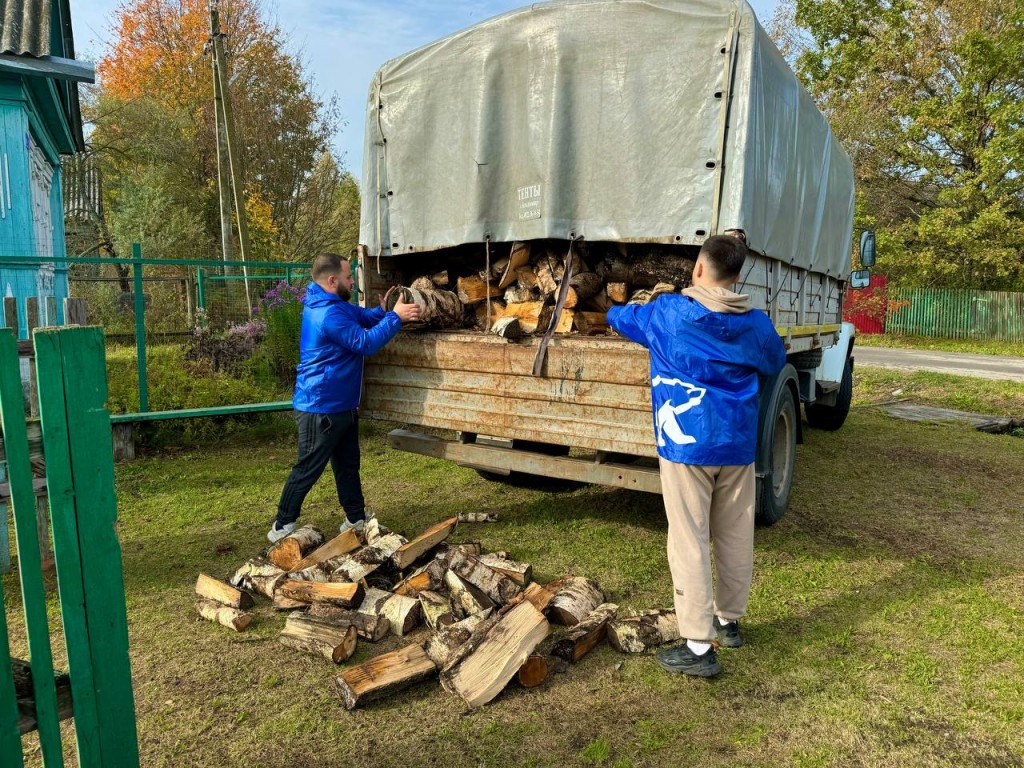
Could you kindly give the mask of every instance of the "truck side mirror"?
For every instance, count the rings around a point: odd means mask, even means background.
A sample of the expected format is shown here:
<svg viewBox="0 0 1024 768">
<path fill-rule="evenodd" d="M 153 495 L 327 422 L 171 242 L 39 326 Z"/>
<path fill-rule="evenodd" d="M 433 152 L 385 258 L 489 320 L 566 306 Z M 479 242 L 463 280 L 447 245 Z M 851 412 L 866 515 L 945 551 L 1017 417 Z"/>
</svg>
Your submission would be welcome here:
<svg viewBox="0 0 1024 768">
<path fill-rule="evenodd" d="M 849 287 L 853 290 L 861 290 L 869 287 L 871 274 L 869 270 L 865 269 L 852 272 L 850 278 Z"/>
<path fill-rule="evenodd" d="M 860 262 L 863 267 L 869 268 L 875 265 L 876 248 L 875 245 L 875 232 L 866 229 L 862 234 L 860 240 Z"/>
</svg>

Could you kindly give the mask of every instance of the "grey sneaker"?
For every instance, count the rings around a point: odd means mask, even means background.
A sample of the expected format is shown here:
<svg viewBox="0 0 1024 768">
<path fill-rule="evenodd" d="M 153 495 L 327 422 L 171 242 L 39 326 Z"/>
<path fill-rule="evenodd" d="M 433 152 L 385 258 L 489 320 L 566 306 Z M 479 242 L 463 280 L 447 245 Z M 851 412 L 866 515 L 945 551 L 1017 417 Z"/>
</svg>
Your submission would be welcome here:
<svg viewBox="0 0 1024 768">
<path fill-rule="evenodd" d="M 339 528 L 339 534 L 354 528 L 358 535 L 362 536 L 364 532 L 366 523 L 366 519 L 357 521 L 353 523 L 346 518 L 345 520 Z"/>
<path fill-rule="evenodd" d="M 276 519 L 271 529 L 266 536 L 271 543 L 276 543 L 296 530 L 297 524 L 295 523 L 289 523 L 280 528 L 279 526 Z"/>
<path fill-rule="evenodd" d="M 717 659 L 717 655 L 713 647 L 701 655 L 695 654 L 684 641 L 681 645 L 657 651 L 655 657 L 658 664 L 664 669 L 670 672 L 702 677 L 714 677 L 722 672 L 722 668 Z"/>
<path fill-rule="evenodd" d="M 723 623 L 718 616 L 714 616 L 713 627 L 718 634 L 720 643 L 723 647 L 732 648 L 738 648 L 744 646 L 744 641 L 742 636 L 739 631 L 738 620 Z"/>
</svg>

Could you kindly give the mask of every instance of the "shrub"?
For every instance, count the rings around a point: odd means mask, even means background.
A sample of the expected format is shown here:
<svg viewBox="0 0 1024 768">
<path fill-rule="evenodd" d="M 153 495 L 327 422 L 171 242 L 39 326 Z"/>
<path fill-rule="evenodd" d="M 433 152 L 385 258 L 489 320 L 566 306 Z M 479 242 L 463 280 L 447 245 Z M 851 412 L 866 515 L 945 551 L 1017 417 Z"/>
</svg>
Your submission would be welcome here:
<svg viewBox="0 0 1024 768">
<path fill-rule="evenodd" d="M 297 288 L 282 280 L 261 299 L 257 311 L 266 324 L 266 331 L 261 348 L 267 365 L 282 385 L 293 386 L 296 378 L 296 370 L 299 360 L 299 343 L 303 305 L 302 300 L 305 294 L 305 288 Z"/>
<path fill-rule="evenodd" d="M 218 334 L 212 333 L 204 323 L 193 329 L 189 340 L 185 346 L 185 359 L 191 363 L 206 363 L 213 372 L 230 374 L 238 376 L 250 371 L 250 362 L 256 353 L 267 332 L 267 324 L 259 318 L 255 318 L 245 323 L 231 325 L 223 332 Z"/>
</svg>

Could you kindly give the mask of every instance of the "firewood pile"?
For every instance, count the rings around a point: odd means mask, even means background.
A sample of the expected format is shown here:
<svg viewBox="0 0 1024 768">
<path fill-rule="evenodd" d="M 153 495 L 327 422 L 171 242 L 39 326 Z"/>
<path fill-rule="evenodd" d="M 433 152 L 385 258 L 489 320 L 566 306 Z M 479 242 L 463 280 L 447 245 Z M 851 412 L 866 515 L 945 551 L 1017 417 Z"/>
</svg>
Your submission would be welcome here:
<svg viewBox="0 0 1024 768">
<path fill-rule="evenodd" d="M 475 708 L 490 702 L 514 679 L 525 688 L 539 686 L 577 662 L 604 640 L 623 653 L 640 653 L 679 637 L 674 612 L 658 611 L 623 618 L 594 581 L 576 575 L 541 584 L 533 581 L 532 565 L 513 560 L 504 552 L 485 553 L 479 542 L 449 543 L 459 519 L 454 517 L 432 526 L 410 541 L 370 519 L 361 537 L 353 528 L 328 541 L 316 527 L 304 526 L 240 567 L 227 583 L 201 573 L 196 583 L 197 611 L 202 617 L 236 631 L 245 631 L 254 621 L 255 594 L 288 614 L 278 641 L 287 646 L 341 664 L 351 658 L 360 642 L 376 643 L 392 635 L 408 640 L 405 646 L 343 669 L 334 679 L 334 687 L 347 709 L 391 694 L 426 678 L 439 677 L 442 687 Z"/>
<path fill-rule="evenodd" d="M 392 293 L 388 309 L 401 297 L 420 306 L 422 321 L 411 327 L 448 329 L 472 326 L 508 338 L 544 332 L 553 324 L 554 332 L 596 335 L 611 333 L 605 314 L 614 304 L 646 304 L 661 294 L 678 292 L 691 284 L 694 261 L 665 246 L 614 243 L 576 244 L 562 310 L 556 311 L 561 285 L 566 278 L 567 252 L 543 241 L 513 244 L 509 255 L 496 258 L 487 269 L 448 269 L 417 277 L 410 285 Z"/>
</svg>

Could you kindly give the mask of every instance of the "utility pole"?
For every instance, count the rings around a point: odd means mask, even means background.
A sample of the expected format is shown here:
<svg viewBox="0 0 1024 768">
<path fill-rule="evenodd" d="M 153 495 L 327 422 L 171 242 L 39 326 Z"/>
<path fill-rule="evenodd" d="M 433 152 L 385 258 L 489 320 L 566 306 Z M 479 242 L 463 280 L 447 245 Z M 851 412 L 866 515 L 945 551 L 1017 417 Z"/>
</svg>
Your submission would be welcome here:
<svg viewBox="0 0 1024 768">
<path fill-rule="evenodd" d="M 215 10 L 211 7 L 211 36 L 208 42 L 208 50 L 211 54 L 215 110 L 215 123 L 219 205 L 222 248 L 222 260 L 232 261 L 231 214 L 231 204 L 229 200 L 229 189 L 230 181 L 227 177 L 226 159 L 227 149 L 222 123 L 222 99 L 217 71 L 217 56 L 212 44 L 214 36 L 219 34 L 219 26 Z M 230 273 L 229 269 L 225 267 L 225 274 Z"/>
<path fill-rule="evenodd" d="M 241 159 L 235 138 L 230 94 L 225 73 L 226 59 L 223 42 L 224 36 L 220 29 L 217 0 L 211 0 L 210 5 L 211 32 L 210 45 L 213 61 L 213 70 L 218 133 L 218 168 L 221 169 L 221 135 L 226 149 L 230 179 L 239 236 L 239 249 L 242 262 L 248 261 L 250 255 L 248 229 L 244 201 L 243 177 Z M 251 313 L 252 307 L 247 265 L 243 264 L 243 272 L 247 306 Z M 223 183 L 223 176 L 219 175 L 222 202 L 226 196 Z M 230 226 L 226 237 L 230 240 Z"/>
</svg>

